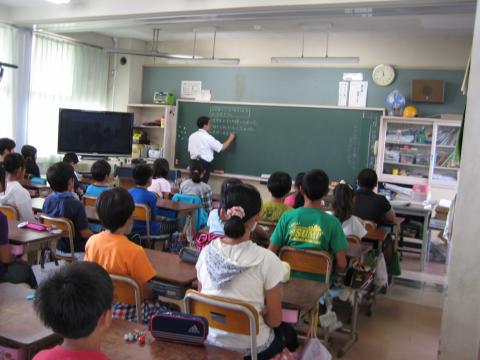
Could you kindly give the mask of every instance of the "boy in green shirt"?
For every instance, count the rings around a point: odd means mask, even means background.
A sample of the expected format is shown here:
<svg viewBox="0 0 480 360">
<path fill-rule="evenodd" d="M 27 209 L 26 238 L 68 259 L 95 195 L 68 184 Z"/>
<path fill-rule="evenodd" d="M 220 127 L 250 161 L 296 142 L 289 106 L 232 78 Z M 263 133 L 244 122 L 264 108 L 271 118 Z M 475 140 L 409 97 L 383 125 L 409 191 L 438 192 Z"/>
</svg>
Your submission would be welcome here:
<svg viewBox="0 0 480 360">
<path fill-rule="evenodd" d="M 270 176 L 267 183 L 267 187 L 272 196 L 271 200 L 265 201 L 262 204 L 260 215 L 261 220 L 273 222 L 278 222 L 283 213 L 292 209 L 283 203 L 284 199 L 290 192 L 292 184 L 292 180 L 289 174 L 284 172 L 279 171 L 272 174 Z"/>
<path fill-rule="evenodd" d="M 321 199 L 328 191 L 329 180 L 327 174 L 321 170 L 312 170 L 305 174 L 300 189 L 305 199 L 305 203 L 303 207 L 284 213 L 280 219 L 270 239 L 270 244 L 269 249 L 277 254 L 283 245 L 298 249 L 305 249 L 326 251 L 335 257 L 337 267 L 341 268 L 345 268 L 347 264 L 345 255 L 345 251 L 349 246 L 344 234 L 341 224 L 337 218 L 325 212 L 321 209 Z M 324 281 L 325 277 L 321 275 L 310 274 L 301 272 L 292 271 L 292 276 L 312 280 Z"/>
</svg>

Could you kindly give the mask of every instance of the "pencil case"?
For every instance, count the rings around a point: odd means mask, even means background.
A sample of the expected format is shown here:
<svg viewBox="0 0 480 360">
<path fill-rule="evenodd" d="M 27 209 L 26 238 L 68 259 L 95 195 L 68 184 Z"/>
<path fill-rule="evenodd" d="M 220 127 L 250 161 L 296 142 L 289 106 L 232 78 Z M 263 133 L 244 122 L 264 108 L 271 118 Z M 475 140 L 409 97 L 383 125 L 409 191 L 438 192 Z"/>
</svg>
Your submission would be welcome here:
<svg viewBox="0 0 480 360">
<path fill-rule="evenodd" d="M 47 184 L 47 180 L 40 177 L 32 177 L 30 181 L 32 183 L 30 184 L 41 185 L 45 185 Z"/>
<path fill-rule="evenodd" d="M 186 247 L 184 247 L 179 251 L 179 256 L 181 260 L 192 264 L 196 264 L 199 257 L 200 253 L 198 250 Z"/>
<path fill-rule="evenodd" d="M 158 313 L 151 317 L 150 322 L 150 331 L 155 339 L 159 340 L 176 342 L 194 345 L 202 345 L 205 341 L 208 335 L 208 331 L 209 327 L 207 319 L 201 316 L 191 314 L 187 314 L 175 312 L 164 312 L 162 313 Z"/>
<path fill-rule="evenodd" d="M 151 280 L 149 283 L 153 292 L 155 296 L 161 296 L 179 300 L 183 299 L 185 295 L 187 288 L 186 286 L 179 285 L 171 283 L 161 281 L 157 280 Z"/>
<path fill-rule="evenodd" d="M 48 229 L 48 227 L 44 225 L 40 224 L 32 223 L 27 223 L 29 224 L 25 225 L 25 228 L 36 231 L 40 231 L 40 232 L 49 230 Z"/>
</svg>

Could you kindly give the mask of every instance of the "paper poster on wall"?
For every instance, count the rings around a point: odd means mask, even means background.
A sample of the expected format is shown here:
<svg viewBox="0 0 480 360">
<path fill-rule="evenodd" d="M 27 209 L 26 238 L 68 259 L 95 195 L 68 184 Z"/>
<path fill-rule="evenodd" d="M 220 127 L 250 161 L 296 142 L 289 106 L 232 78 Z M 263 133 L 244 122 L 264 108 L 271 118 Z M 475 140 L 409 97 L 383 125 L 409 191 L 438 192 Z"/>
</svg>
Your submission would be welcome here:
<svg viewBox="0 0 480 360">
<path fill-rule="evenodd" d="M 200 81 L 182 81 L 181 84 L 181 98 L 188 99 L 194 99 L 201 95 L 202 86 L 202 82 Z"/>
<path fill-rule="evenodd" d="M 339 84 L 338 102 L 338 106 L 347 106 L 348 96 L 349 83 L 346 81 L 340 81 Z"/>
<path fill-rule="evenodd" d="M 368 81 L 350 81 L 350 87 L 348 103 L 348 107 L 366 107 L 367 101 Z"/>
</svg>

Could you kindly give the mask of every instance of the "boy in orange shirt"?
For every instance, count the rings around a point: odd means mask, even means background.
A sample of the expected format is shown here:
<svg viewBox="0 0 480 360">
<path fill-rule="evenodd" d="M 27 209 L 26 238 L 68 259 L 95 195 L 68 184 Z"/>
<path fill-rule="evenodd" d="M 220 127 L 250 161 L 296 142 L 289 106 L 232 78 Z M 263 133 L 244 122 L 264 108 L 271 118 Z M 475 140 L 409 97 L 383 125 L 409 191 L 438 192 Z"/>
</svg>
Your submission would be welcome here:
<svg viewBox="0 0 480 360">
<path fill-rule="evenodd" d="M 134 201 L 126 189 L 116 188 L 104 192 L 98 197 L 96 205 L 97 212 L 103 226 L 106 230 L 91 237 L 86 244 L 85 260 L 95 262 L 104 267 L 109 273 L 133 278 L 141 286 L 144 300 L 142 307 L 142 321 L 147 324 L 151 316 L 157 312 L 167 310 L 158 302 L 151 302 L 154 298 L 149 282 L 156 274 L 142 247 L 130 241 L 125 234 L 130 232 L 133 224 Z M 113 317 L 132 321 L 136 321 L 136 307 L 133 289 L 125 284 L 119 283 L 115 284 L 114 301 L 112 312 Z"/>
</svg>

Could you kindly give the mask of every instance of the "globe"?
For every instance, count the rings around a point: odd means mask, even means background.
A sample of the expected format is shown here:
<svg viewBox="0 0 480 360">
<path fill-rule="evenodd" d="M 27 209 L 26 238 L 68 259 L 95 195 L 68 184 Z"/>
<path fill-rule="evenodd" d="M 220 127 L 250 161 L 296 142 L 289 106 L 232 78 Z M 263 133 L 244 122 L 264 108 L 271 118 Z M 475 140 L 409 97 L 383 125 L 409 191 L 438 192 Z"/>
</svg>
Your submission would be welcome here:
<svg viewBox="0 0 480 360">
<path fill-rule="evenodd" d="M 394 115 L 399 116 L 402 114 L 403 108 L 406 104 L 406 102 L 405 97 L 397 90 L 395 90 L 391 92 L 391 93 L 387 95 L 386 102 L 386 106 L 389 112 L 389 115 Z"/>
</svg>

